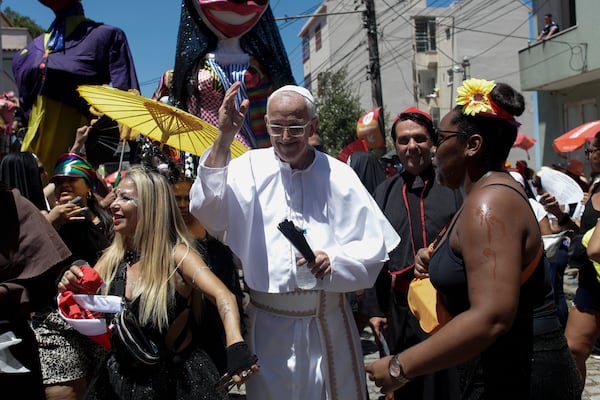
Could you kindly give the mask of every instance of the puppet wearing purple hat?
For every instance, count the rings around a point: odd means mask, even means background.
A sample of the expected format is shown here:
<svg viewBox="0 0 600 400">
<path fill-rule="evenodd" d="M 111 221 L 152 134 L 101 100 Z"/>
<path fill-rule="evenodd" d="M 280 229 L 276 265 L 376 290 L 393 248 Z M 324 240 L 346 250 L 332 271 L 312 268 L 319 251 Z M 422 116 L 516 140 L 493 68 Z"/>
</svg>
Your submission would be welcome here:
<svg viewBox="0 0 600 400">
<path fill-rule="evenodd" d="M 87 124 L 92 117 L 89 112 L 87 103 L 79 96 L 76 90 L 77 86 L 83 84 L 110 84 L 114 87 L 125 90 L 139 88 L 133 61 L 125 34 L 121 29 L 93 21 L 85 17 L 80 0 L 40 0 L 40 2 L 52 9 L 56 16 L 48 32 L 37 37 L 26 47 L 16 54 L 13 60 L 13 71 L 18 88 L 22 110 L 28 119 L 28 129 L 22 145 L 22 150 L 36 153 L 44 165 L 52 165 L 61 153 L 70 147 L 74 140 L 77 128 Z"/>
</svg>

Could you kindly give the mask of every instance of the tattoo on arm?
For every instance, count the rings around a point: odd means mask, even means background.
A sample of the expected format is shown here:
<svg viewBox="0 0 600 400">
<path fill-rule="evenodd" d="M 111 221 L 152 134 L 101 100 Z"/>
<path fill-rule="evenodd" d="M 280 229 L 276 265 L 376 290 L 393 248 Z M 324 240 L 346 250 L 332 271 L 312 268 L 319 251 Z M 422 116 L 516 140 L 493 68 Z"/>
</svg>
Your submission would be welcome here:
<svg viewBox="0 0 600 400">
<path fill-rule="evenodd" d="M 227 316 L 231 313 L 231 306 L 227 300 L 225 299 L 219 299 L 218 302 L 218 309 L 221 315 L 223 320 L 225 320 Z"/>
</svg>

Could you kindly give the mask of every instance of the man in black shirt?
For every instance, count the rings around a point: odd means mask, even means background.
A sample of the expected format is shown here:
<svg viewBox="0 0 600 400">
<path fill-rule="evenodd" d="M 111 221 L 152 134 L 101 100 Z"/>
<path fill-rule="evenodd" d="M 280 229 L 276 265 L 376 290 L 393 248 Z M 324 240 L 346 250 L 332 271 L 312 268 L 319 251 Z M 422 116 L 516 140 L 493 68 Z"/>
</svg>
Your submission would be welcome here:
<svg viewBox="0 0 600 400">
<path fill-rule="evenodd" d="M 548 39 L 555 34 L 559 32 L 559 27 L 557 23 L 552 20 L 552 14 L 546 14 L 544 17 L 544 21 L 545 25 L 544 27 L 536 39 L 534 43 L 537 43 Z"/>
</svg>

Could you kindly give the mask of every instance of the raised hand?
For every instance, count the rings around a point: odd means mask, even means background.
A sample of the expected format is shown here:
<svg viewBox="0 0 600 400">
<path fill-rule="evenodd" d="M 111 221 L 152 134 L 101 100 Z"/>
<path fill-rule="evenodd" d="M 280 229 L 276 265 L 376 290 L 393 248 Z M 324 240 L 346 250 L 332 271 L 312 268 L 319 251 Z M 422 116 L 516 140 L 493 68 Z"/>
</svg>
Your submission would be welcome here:
<svg viewBox="0 0 600 400">
<path fill-rule="evenodd" d="M 230 145 L 235 138 L 236 133 L 240 130 L 249 107 L 249 99 L 244 99 L 240 106 L 239 111 L 235 104 L 235 97 L 239 90 L 241 83 L 236 81 L 226 92 L 223 101 L 219 110 L 218 126 L 219 132 L 212 149 L 205 162 L 205 166 L 216 168 L 224 167 L 227 163 Z"/>
</svg>

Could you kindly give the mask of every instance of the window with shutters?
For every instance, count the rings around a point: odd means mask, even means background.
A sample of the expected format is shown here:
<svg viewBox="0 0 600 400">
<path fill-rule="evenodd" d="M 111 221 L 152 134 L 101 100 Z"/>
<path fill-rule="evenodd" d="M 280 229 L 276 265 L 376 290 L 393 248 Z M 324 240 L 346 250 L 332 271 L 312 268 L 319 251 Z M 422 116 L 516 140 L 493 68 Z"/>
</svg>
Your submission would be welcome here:
<svg viewBox="0 0 600 400">
<path fill-rule="evenodd" d="M 417 17 L 414 19 L 415 23 L 415 46 L 416 52 L 421 52 L 436 51 L 436 22 L 434 17 Z"/>
</svg>

